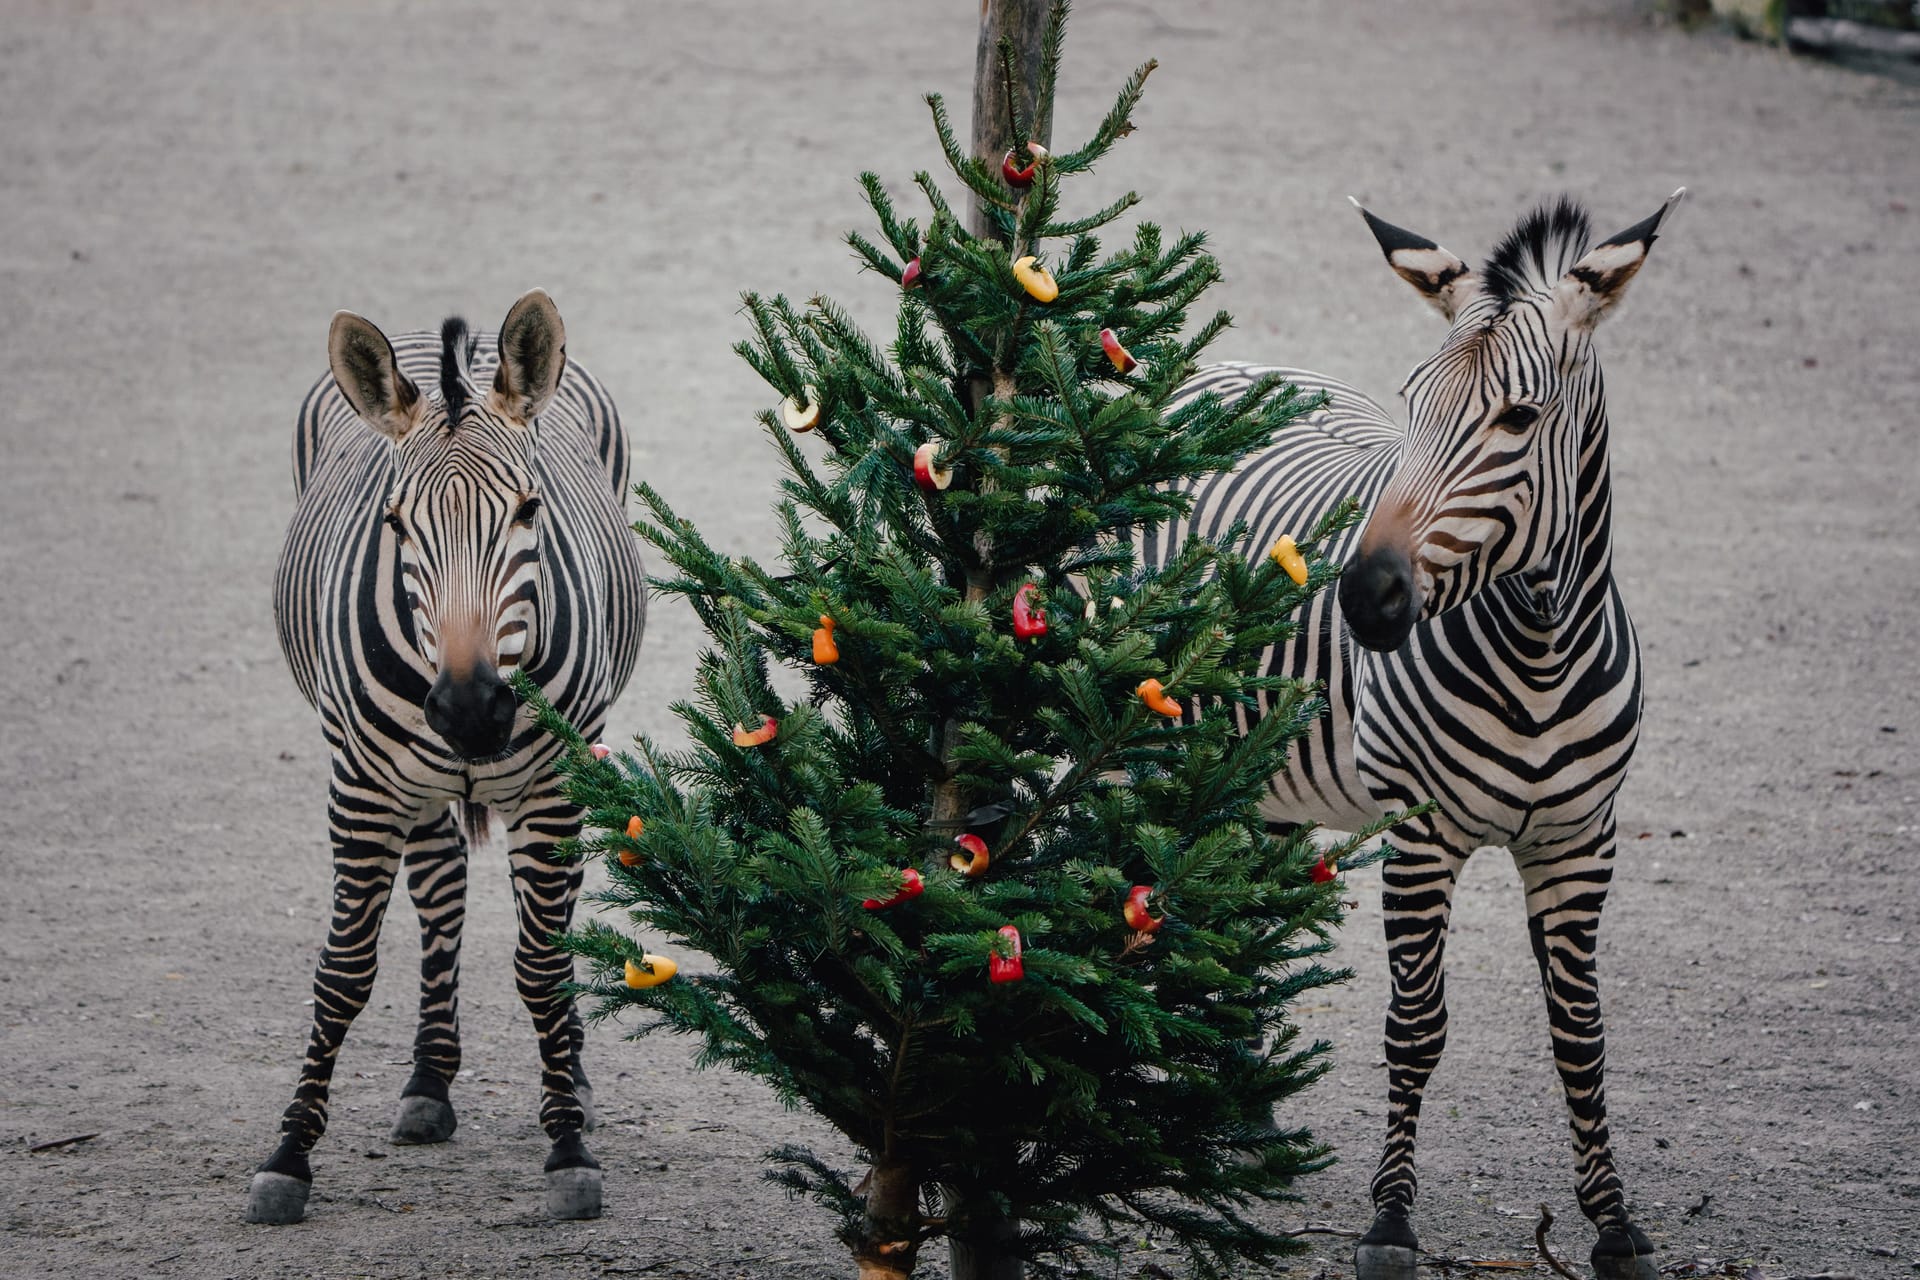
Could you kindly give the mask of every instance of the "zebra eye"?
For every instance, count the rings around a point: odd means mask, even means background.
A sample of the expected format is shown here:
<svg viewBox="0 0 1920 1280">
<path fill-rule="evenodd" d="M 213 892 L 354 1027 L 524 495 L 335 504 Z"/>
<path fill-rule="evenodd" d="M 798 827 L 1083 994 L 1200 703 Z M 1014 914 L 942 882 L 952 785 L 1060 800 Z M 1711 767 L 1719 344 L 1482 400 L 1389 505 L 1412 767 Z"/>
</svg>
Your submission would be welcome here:
<svg viewBox="0 0 1920 1280">
<path fill-rule="evenodd" d="M 1513 432 L 1523 431 L 1537 420 L 1539 413 L 1536 408 L 1522 404 L 1515 404 L 1510 406 L 1494 420 L 1496 425 Z"/>
<path fill-rule="evenodd" d="M 384 516 L 384 522 L 393 530 L 395 534 L 404 539 L 406 535 L 406 529 L 399 515 L 396 511 L 389 509 Z"/>
<path fill-rule="evenodd" d="M 513 523 L 522 525 L 531 524 L 541 504 L 540 498 L 536 495 L 529 495 L 521 501 L 513 516 Z"/>
</svg>

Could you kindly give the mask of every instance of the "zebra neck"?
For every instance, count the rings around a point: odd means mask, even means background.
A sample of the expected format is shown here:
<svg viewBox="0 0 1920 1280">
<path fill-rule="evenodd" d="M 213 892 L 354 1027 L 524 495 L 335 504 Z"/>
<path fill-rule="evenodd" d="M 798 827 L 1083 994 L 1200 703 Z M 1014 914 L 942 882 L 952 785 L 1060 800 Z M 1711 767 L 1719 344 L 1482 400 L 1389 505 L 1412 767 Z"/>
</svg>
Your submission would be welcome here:
<svg viewBox="0 0 1920 1280">
<path fill-rule="evenodd" d="M 1536 567 L 1505 580 L 1511 587 L 1507 595 L 1518 622 L 1550 652 L 1573 647 L 1591 619 L 1606 610 L 1612 583 L 1611 494 L 1606 410 L 1596 382 L 1594 403 L 1583 424 L 1577 472 L 1575 513 L 1565 532 Z"/>
</svg>

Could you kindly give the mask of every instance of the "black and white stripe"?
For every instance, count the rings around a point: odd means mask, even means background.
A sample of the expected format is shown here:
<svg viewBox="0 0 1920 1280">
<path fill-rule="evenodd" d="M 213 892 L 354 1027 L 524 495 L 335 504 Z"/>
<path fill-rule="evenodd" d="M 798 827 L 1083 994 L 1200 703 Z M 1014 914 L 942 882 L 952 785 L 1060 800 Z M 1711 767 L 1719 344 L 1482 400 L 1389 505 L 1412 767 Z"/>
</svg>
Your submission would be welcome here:
<svg viewBox="0 0 1920 1280">
<path fill-rule="evenodd" d="M 1234 471 L 1198 484 L 1191 518 L 1140 542 L 1144 562 L 1163 566 L 1186 535 L 1221 536 L 1237 519 L 1248 522 L 1257 546 L 1310 530 L 1340 499 L 1357 496 L 1371 513 L 1365 525 L 1337 535 L 1321 554 L 1344 565 L 1339 591 L 1314 598 L 1291 642 L 1271 651 L 1269 672 L 1325 683 L 1330 711 L 1271 786 L 1270 818 L 1346 829 L 1432 799 L 1437 809 L 1393 828 L 1383 898 L 1393 986 L 1386 1030 L 1390 1126 L 1373 1189 L 1376 1218 L 1355 1259 L 1363 1279 L 1413 1274 L 1414 1135 L 1424 1088 L 1446 1041 L 1443 953 L 1454 886 L 1467 857 L 1483 845 L 1508 848 L 1520 873 L 1575 1145 L 1579 1203 L 1601 1231 L 1593 1262 L 1604 1276 L 1651 1276 L 1651 1242 L 1630 1223 L 1609 1145 L 1603 1084 L 1604 1038 L 1594 963 L 1595 934 L 1613 868 L 1615 795 L 1637 737 L 1640 691 L 1637 641 L 1612 575 L 1606 402 L 1590 338 L 1594 322 L 1620 298 L 1680 193 L 1660 213 L 1589 251 L 1585 216 L 1568 201 L 1526 217 L 1479 272 L 1427 239 L 1366 216 L 1392 266 L 1452 323 L 1445 343 L 1408 378 L 1406 430 L 1357 390 L 1313 373 L 1280 371 L 1307 391 L 1327 390 L 1330 403 Z M 1229 364 L 1202 370 L 1181 393 L 1237 395 L 1269 369 Z"/>
<path fill-rule="evenodd" d="M 326 1128 L 332 1071 L 343 1037 L 373 989 L 381 921 L 400 867 L 419 917 L 423 950 L 419 1026 L 395 1140 L 442 1141 L 455 1126 L 448 1089 L 460 1066 L 458 975 L 469 835 L 492 812 L 505 826 L 517 912 L 516 983 L 535 1025 L 544 1070 L 540 1120 L 552 1141 L 549 1208 L 585 1210 L 582 1193 L 552 1199 L 552 1180 L 590 1181 L 597 1213 L 598 1170 L 579 1137 L 590 1122 L 590 1091 L 578 1064 L 582 1025 L 562 985 L 573 977 L 570 958 L 549 940 L 570 923 L 582 870 L 553 858 L 556 844 L 579 830 L 580 812 L 563 797 L 552 766 L 559 746 L 521 714 L 501 673 L 521 667 L 587 735 L 597 735 L 637 661 L 646 607 L 640 553 L 623 511 L 628 459 L 618 416 L 603 386 L 565 355 L 565 332 L 549 298 L 536 290 L 514 306 L 499 334 L 470 334 L 459 320 L 389 341 L 367 321 L 341 313 L 331 337 L 332 369 L 305 398 L 295 435 L 294 468 L 298 500 L 276 577 L 275 602 L 281 644 L 300 692 L 317 708 L 332 757 L 328 812 L 335 881 L 330 926 L 315 974 L 313 1030 L 279 1148 L 256 1176 L 250 1219 L 298 1221 L 311 1175 L 306 1155 Z"/>
</svg>

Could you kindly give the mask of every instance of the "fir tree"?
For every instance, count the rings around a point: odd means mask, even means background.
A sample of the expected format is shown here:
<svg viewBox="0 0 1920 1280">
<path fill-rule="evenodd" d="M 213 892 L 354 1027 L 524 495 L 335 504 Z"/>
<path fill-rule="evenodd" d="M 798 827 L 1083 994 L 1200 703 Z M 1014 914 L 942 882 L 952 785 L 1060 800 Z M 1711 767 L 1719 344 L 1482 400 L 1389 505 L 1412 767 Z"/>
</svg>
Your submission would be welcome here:
<svg viewBox="0 0 1920 1280">
<path fill-rule="evenodd" d="M 848 237 L 863 266 L 899 286 L 897 331 L 883 346 L 827 299 L 745 298 L 753 336 L 737 350 L 785 402 L 760 417 L 783 461 L 778 569 L 717 551 L 646 484 L 639 531 L 673 567 L 655 588 L 685 597 L 712 638 L 683 717 L 691 745 L 598 757 L 523 684 L 547 727 L 570 740 L 564 769 L 592 828 L 579 850 L 610 860 L 605 902 L 637 933 L 711 955 L 717 973 L 665 982 L 633 933 L 596 921 L 569 936 L 601 1018 L 638 1006 L 660 1027 L 697 1036 L 700 1062 L 750 1073 L 843 1132 L 870 1167 L 862 1178 L 795 1147 L 772 1152 L 775 1180 L 831 1209 L 864 1277 L 905 1277 L 930 1238 L 990 1241 L 1044 1267 L 1142 1229 L 1178 1240 L 1203 1275 L 1294 1248 L 1248 1213 L 1330 1159 L 1307 1131 L 1272 1119 L 1326 1069 L 1325 1045 L 1303 1043 L 1286 1011 L 1301 994 L 1345 976 L 1322 963 L 1341 890 L 1304 837 L 1271 835 L 1257 813 L 1265 785 L 1320 709 L 1313 690 L 1260 674 L 1259 659 L 1333 570 L 1316 560 L 1303 585 L 1240 535 L 1188 542 L 1164 572 L 1141 570 L 1133 537 L 1184 513 L 1183 483 L 1233 466 L 1312 404 L 1276 379 L 1169 411 L 1170 398 L 1229 319 L 1217 313 L 1186 336 L 1188 310 L 1220 273 L 1201 237 L 1139 224 L 1128 246 L 1105 256 L 1094 234 L 1136 203 L 1132 194 L 1083 217 L 1062 212 L 1061 189 L 1125 137 L 1151 63 L 1134 73 L 1086 146 L 1064 154 L 1014 154 L 1002 172 L 963 153 L 938 95 L 927 98 L 947 166 L 987 209 L 992 235 L 969 236 L 928 173 L 914 179 L 932 209 L 926 227 L 898 215 L 878 177 L 860 177 L 884 242 Z M 1050 109 L 1064 18 L 1057 5 L 1046 37 L 1039 100 Z M 806 696 L 790 703 L 769 679 L 773 663 L 805 674 Z M 1301 536 L 1307 551 L 1354 513 Z M 1240 733 L 1236 708 L 1264 711 Z"/>
</svg>

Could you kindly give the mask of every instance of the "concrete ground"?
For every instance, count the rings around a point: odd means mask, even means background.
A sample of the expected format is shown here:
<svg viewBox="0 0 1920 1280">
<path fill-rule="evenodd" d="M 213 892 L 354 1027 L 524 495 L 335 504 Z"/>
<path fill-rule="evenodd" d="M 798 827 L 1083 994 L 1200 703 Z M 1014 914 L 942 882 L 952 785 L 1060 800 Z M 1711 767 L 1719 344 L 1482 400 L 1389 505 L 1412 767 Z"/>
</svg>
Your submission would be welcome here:
<svg viewBox="0 0 1920 1280">
<path fill-rule="evenodd" d="M 464 975 L 467 1061 L 458 1138 L 442 1149 L 389 1148 L 384 1136 L 408 1055 L 414 942 L 403 910 L 384 940 L 387 975 L 344 1052 L 310 1222 L 293 1230 L 246 1228 L 241 1205 L 295 1077 L 327 899 L 322 740 L 276 653 L 267 588 L 290 504 L 289 429 L 338 307 L 402 330 L 459 311 L 490 326 L 533 284 L 558 299 L 575 354 L 614 390 L 646 477 L 723 547 L 767 553 L 772 460 L 751 417 L 770 397 L 730 352 L 742 289 L 832 294 L 878 325 L 890 290 L 854 271 L 840 236 L 866 224 L 853 176 L 871 167 L 905 197 L 912 172 L 938 163 L 918 95 L 969 93 L 972 4 L 474 3 L 9 0 L 0 30 L 0 635 L 12 657 L 0 675 L 0 1275 L 33 1277 L 663 1275 L 800 1277 L 849 1273 L 820 1216 L 758 1180 L 764 1148 L 832 1137 L 743 1078 L 692 1072 L 688 1044 L 591 1036 L 609 1213 L 591 1225 L 543 1222 L 533 1040 L 508 978 L 511 918 L 500 851 L 477 869 Z M 1627 842 L 1603 940 L 1615 1141 L 1633 1205 L 1675 1273 L 1909 1275 L 1920 1262 L 1920 802 L 1919 308 L 1920 90 L 1657 24 L 1625 0 L 1122 4 L 1085 2 L 1072 27 L 1056 136 L 1081 137 L 1136 62 L 1160 58 L 1135 134 L 1076 198 L 1138 188 L 1152 219 L 1212 231 L 1236 325 L 1216 353 L 1325 369 L 1388 399 L 1441 329 L 1386 269 L 1344 195 L 1475 258 L 1538 196 L 1568 190 L 1590 201 L 1602 234 L 1633 223 L 1683 183 L 1694 194 L 1599 341 L 1611 375 L 1619 570 L 1647 650 L 1646 733 L 1620 812 Z M 1469 869 L 1452 940 L 1454 1033 L 1422 1126 L 1422 1244 L 1439 1255 L 1529 1262 L 1536 1204 L 1554 1206 L 1560 1252 L 1585 1260 L 1563 1121 L 1512 868 L 1490 854 Z M 1338 1047 L 1338 1069 L 1302 1108 L 1343 1159 L 1275 1223 L 1359 1229 L 1383 1114 L 1381 933 L 1371 883 L 1341 948 L 1359 976 L 1302 1019 Z M 661 603 L 614 730 L 672 735 L 700 639 L 685 608 Z M 1347 1241 L 1318 1234 L 1288 1275 L 1344 1274 Z"/>
</svg>

